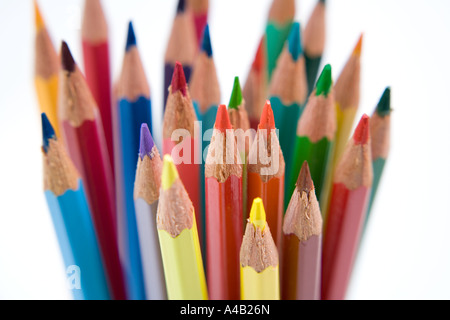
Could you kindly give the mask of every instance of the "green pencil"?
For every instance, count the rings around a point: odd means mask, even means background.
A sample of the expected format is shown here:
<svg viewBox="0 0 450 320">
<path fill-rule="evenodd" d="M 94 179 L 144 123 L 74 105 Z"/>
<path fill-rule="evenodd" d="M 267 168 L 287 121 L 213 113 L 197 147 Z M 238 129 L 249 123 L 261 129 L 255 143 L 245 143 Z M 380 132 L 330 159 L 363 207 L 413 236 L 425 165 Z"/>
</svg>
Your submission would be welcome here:
<svg viewBox="0 0 450 320">
<path fill-rule="evenodd" d="M 273 0 L 269 13 L 265 31 L 265 36 L 267 55 L 267 62 L 268 80 L 270 84 L 272 73 L 276 66 L 278 57 L 282 51 L 283 47 L 291 28 L 295 13 L 295 0 Z"/>
<path fill-rule="evenodd" d="M 377 190 L 389 152 L 390 144 L 390 123 L 391 121 L 390 116 L 391 112 L 390 103 L 390 87 L 387 87 L 383 93 L 377 106 L 370 119 L 370 130 L 373 168 L 373 183 L 368 208 L 366 218 L 366 226 L 368 221 Z"/>
<path fill-rule="evenodd" d="M 324 68 L 310 97 L 303 113 L 298 123 L 295 143 L 292 172 L 289 177 L 289 187 L 286 191 L 285 195 L 287 203 L 291 196 L 302 165 L 307 160 L 315 188 L 317 197 L 320 204 L 322 188 L 331 165 L 336 129 L 336 115 L 333 89 L 332 84 L 331 66 L 328 64 Z"/>
<path fill-rule="evenodd" d="M 305 66 L 300 34 L 300 23 L 294 22 L 284 48 L 278 60 L 277 68 L 275 69 L 269 91 L 270 102 L 273 110 L 275 123 L 276 127 L 279 128 L 279 138 L 280 144 L 285 160 L 285 176 L 290 178 L 291 172 L 295 139 L 295 129 L 303 111 L 307 96 L 307 84 Z M 289 179 L 285 179 L 285 189 L 287 190 Z M 286 201 L 286 205 L 289 203 L 290 197 Z"/>
</svg>

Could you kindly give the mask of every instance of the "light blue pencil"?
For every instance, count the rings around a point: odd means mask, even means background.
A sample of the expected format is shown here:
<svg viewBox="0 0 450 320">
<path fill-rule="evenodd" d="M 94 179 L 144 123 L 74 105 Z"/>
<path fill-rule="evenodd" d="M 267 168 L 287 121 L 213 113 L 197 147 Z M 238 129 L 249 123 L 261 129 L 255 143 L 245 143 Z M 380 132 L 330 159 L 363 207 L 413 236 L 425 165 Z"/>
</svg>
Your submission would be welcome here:
<svg viewBox="0 0 450 320">
<path fill-rule="evenodd" d="M 75 300 L 109 300 L 110 296 L 101 255 L 89 208 L 81 179 L 65 150 L 63 145 L 57 141 L 53 128 L 45 114 L 42 114 L 43 140 L 44 166 L 44 185 L 45 195 L 52 218 L 67 272 L 71 272 L 68 276 L 68 284 Z"/>
</svg>

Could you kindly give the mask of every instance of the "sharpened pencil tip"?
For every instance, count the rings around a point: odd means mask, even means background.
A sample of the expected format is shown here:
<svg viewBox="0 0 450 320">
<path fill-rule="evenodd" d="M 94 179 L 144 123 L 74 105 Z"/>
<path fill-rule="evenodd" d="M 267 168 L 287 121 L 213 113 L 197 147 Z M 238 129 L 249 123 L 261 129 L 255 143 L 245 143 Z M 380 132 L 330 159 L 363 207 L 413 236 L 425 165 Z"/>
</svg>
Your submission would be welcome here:
<svg viewBox="0 0 450 320">
<path fill-rule="evenodd" d="M 253 203 L 251 208 L 249 220 L 255 227 L 259 227 L 262 230 L 264 230 L 266 225 L 266 216 L 264 207 L 262 199 L 258 197 L 253 200 Z"/>
<path fill-rule="evenodd" d="M 228 107 L 231 109 L 236 109 L 236 111 L 241 104 L 242 104 L 242 99 L 243 101 L 241 86 L 239 81 L 239 77 L 236 76 L 234 79 L 234 83 L 231 96 L 230 98 L 229 105 Z"/>
<path fill-rule="evenodd" d="M 221 131 L 222 132 L 226 132 L 227 129 L 232 129 L 232 126 L 229 117 L 226 105 L 222 104 L 218 107 L 214 128 Z"/>
<path fill-rule="evenodd" d="M 186 1 L 184 0 L 180 0 L 178 1 L 177 10 L 177 14 L 183 13 L 185 11 L 186 5 Z"/>
<path fill-rule="evenodd" d="M 75 70 L 75 62 L 68 46 L 66 42 L 64 41 L 62 41 L 61 50 L 61 54 L 62 68 L 67 71 L 70 72 L 74 72 Z"/>
<path fill-rule="evenodd" d="M 256 71 L 258 72 L 262 70 L 264 66 L 264 39 L 261 39 L 259 44 L 258 47 L 254 60 L 252 64 L 252 68 Z"/>
<path fill-rule="evenodd" d="M 258 126 L 258 129 L 263 129 L 270 130 L 275 129 L 275 124 L 273 110 L 271 106 L 270 100 L 266 100 L 266 102 L 263 108 L 261 115 L 260 122 Z"/>
<path fill-rule="evenodd" d="M 206 53 L 208 57 L 212 57 L 213 54 L 212 49 L 211 41 L 210 37 L 209 26 L 207 23 L 204 29 L 202 42 L 201 46 L 201 50 Z"/>
<path fill-rule="evenodd" d="M 308 195 L 311 190 L 314 190 L 314 185 L 313 181 L 311 177 L 310 169 L 307 161 L 305 160 L 301 168 L 296 185 L 297 189 L 302 192 L 302 191 L 307 193 Z"/>
<path fill-rule="evenodd" d="M 39 30 L 45 27 L 44 21 L 38 5 L 37 0 L 34 0 L 33 3 L 34 3 L 35 19 L 35 24 L 36 30 Z"/>
<path fill-rule="evenodd" d="M 130 21 L 128 27 L 128 32 L 126 44 L 126 51 L 129 51 L 131 48 L 132 47 L 136 46 L 136 38 L 132 21 Z"/>
<path fill-rule="evenodd" d="M 292 25 L 288 38 L 288 49 L 294 61 L 297 61 L 299 56 L 303 53 L 302 48 L 300 30 L 300 23 L 296 22 L 295 21 Z"/>
<path fill-rule="evenodd" d="M 43 141 L 43 148 L 45 153 L 47 153 L 48 152 L 49 142 L 50 139 L 56 139 L 56 137 L 54 129 L 45 113 L 42 113 L 41 116 L 42 125 Z"/>
<path fill-rule="evenodd" d="M 355 46 L 353 51 L 353 55 L 359 56 L 361 55 L 362 47 L 363 35 L 361 32 L 361 34 L 356 45 Z"/>
<path fill-rule="evenodd" d="M 163 190 L 167 190 L 172 186 L 175 181 L 179 177 L 178 172 L 171 156 L 167 154 L 164 157 L 163 162 L 163 166 L 161 180 L 161 185 L 163 189 Z"/>
<path fill-rule="evenodd" d="M 151 158 L 152 160 L 153 156 L 152 150 L 154 146 L 154 141 L 150 132 L 148 125 L 144 122 L 141 126 L 140 137 L 140 146 L 139 155 L 142 161 L 146 155 L 150 158 Z"/>
<path fill-rule="evenodd" d="M 174 72 L 172 77 L 171 88 L 172 93 L 174 93 L 178 91 L 181 91 L 182 95 L 185 96 L 187 95 L 187 87 L 185 75 L 182 64 L 181 63 L 177 61 L 175 64 Z"/>
<path fill-rule="evenodd" d="M 332 74 L 331 65 L 327 64 L 323 69 L 320 75 L 316 85 L 316 96 L 322 95 L 327 96 L 330 91 L 332 87 Z"/>
<path fill-rule="evenodd" d="M 389 115 L 391 111 L 390 102 L 391 98 L 390 97 L 390 87 L 387 87 L 384 91 L 380 99 L 376 108 L 376 113 L 381 117 L 383 117 Z"/>
<path fill-rule="evenodd" d="M 370 134 L 369 117 L 366 113 L 361 118 L 357 126 L 353 135 L 353 139 L 355 144 L 365 144 L 368 142 Z"/>
</svg>

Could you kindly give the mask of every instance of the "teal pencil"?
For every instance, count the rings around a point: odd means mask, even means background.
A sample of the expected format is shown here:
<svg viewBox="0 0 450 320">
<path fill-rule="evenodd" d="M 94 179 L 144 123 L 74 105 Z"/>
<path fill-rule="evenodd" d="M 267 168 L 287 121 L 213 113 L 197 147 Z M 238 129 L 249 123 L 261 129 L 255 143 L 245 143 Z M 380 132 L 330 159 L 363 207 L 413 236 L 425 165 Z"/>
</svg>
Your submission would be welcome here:
<svg viewBox="0 0 450 320">
<path fill-rule="evenodd" d="M 298 121 L 303 111 L 307 96 L 307 83 L 304 58 L 301 41 L 300 23 L 294 22 L 284 48 L 278 60 L 269 89 L 269 95 L 274 115 L 275 125 L 279 130 L 279 140 L 286 164 L 285 173 L 286 177 L 291 177 L 292 173 L 292 165 L 293 155 L 296 137 L 296 130 Z M 285 181 L 285 190 L 288 190 L 288 183 L 291 179 L 287 178 Z M 289 203 L 289 197 L 286 203 Z"/>
<path fill-rule="evenodd" d="M 45 114 L 42 114 L 44 166 L 44 185 L 45 195 L 52 218 L 67 272 L 69 285 L 74 298 L 78 300 L 109 300 L 111 296 L 109 291 L 98 243 L 84 189 L 80 176 L 61 143 L 57 139 L 53 129 Z"/>
</svg>

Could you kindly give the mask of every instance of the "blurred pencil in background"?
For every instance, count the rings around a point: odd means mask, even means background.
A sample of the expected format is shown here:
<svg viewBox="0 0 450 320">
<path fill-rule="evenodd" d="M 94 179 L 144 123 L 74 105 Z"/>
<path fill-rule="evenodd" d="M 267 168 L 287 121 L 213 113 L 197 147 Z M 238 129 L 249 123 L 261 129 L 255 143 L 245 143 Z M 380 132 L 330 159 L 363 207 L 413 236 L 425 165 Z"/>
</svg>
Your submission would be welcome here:
<svg viewBox="0 0 450 320">
<path fill-rule="evenodd" d="M 241 293 L 241 300 L 280 300 L 279 268 L 279 262 L 278 251 L 271 235 L 270 229 L 266 221 L 266 217 L 263 203 L 260 198 L 254 199 L 249 219 L 247 223 L 241 246 L 240 253 Z"/>
<path fill-rule="evenodd" d="M 171 300 L 208 300 L 208 295 L 200 245 L 199 241 L 194 208 L 179 176 L 173 160 L 170 155 L 165 155 L 164 157 L 160 195 L 157 214 L 157 225 L 166 282 L 168 298 Z"/>
<path fill-rule="evenodd" d="M 266 66 L 268 74 L 268 82 L 271 83 L 272 74 L 278 62 L 277 62 L 280 54 L 291 29 L 295 14 L 296 9 L 295 0 L 273 0 L 268 15 L 265 32 L 265 39 L 266 43 L 265 48 L 267 51 L 267 55 Z"/>
<path fill-rule="evenodd" d="M 34 0 L 35 34 L 35 62 L 34 77 L 35 87 L 39 105 L 40 112 L 46 114 L 53 126 L 57 137 L 60 137 L 60 134 L 58 118 L 58 83 L 60 67 L 57 54 L 38 6 L 37 0 Z"/>
<path fill-rule="evenodd" d="M 97 236 L 92 222 L 91 215 L 84 190 L 83 183 L 75 167 L 66 152 L 63 145 L 58 141 L 53 128 L 45 114 L 42 113 L 44 178 L 44 185 L 45 195 L 50 211 L 67 272 L 72 272 L 68 279 L 74 299 L 81 300 L 110 300 L 110 294 L 100 251 L 98 245 Z"/>
<path fill-rule="evenodd" d="M 191 13 L 195 28 L 195 32 L 198 46 L 201 44 L 205 26 L 206 26 L 208 22 L 209 4 L 209 0 L 187 0 L 188 2 L 189 9 Z"/>
<path fill-rule="evenodd" d="M 164 83 L 163 90 L 164 94 L 163 107 L 165 111 L 168 94 L 168 89 L 171 83 L 176 61 L 178 61 L 182 64 L 187 83 L 189 83 L 191 72 L 199 46 L 196 39 L 195 30 L 191 15 L 189 13 L 186 2 L 187 0 L 179 0 L 171 31 L 166 48 L 164 60 Z"/>
<path fill-rule="evenodd" d="M 112 108 L 111 80 L 108 26 L 101 2 L 100 0 L 85 0 L 83 16 L 81 28 L 82 48 L 84 64 L 85 77 L 92 94 L 97 103 L 105 136 L 110 163 L 114 175 L 114 152 L 113 131 Z"/>
<path fill-rule="evenodd" d="M 318 0 L 310 16 L 303 33 L 304 45 L 304 52 L 308 89 L 308 97 L 313 90 L 317 78 L 325 47 L 326 33 L 326 0 Z"/>
</svg>

